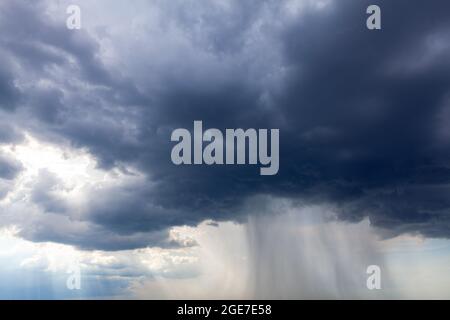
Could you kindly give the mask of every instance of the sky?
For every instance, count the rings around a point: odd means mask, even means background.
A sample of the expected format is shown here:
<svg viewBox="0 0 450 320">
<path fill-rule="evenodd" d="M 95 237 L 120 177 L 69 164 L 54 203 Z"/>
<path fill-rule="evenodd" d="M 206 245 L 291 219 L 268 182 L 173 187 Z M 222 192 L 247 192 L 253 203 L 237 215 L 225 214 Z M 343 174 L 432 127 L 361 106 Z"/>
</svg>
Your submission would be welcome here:
<svg viewBox="0 0 450 320">
<path fill-rule="evenodd" d="M 91 1 L 83 0 L 1 0 L 0 13 L 0 299 L 202 299 L 206 298 L 259 299 L 450 299 L 450 44 L 450 26 L 448 1 L 256 0 Z M 171 160 L 171 133 L 178 128 L 193 129 L 194 121 L 202 121 L 204 128 L 280 129 L 279 170 L 274 176 L 259 175 L 259 165 L 175 165 Z M 368 30 L 366 8 L 374 3 L 381 8 L 381 30 Z M 368 290 L 366 268 L 372 264 L 381 268 L 381 289 Z M 81 29 L 69 29 L 66 24 L 68 5 L 77 5 L 81 10 Z M 66 285 L 74 266 L 80 271 L 81 287 L 72 291 Z"/>
</svg>

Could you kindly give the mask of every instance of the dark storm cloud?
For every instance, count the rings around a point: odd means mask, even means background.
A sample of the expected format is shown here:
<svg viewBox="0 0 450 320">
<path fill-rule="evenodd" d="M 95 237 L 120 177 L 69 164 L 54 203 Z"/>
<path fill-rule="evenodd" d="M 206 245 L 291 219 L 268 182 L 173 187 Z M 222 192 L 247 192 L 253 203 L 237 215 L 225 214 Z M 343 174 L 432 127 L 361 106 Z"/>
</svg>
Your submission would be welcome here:
<svg viewBox="0 0 450 320">
<path fill-rule="evenodd" d="M 1 38 L 2 48 L 11 51 L 20 61 L 22 65 L 28 67 L 28 72 L 32 73 L 33 71 L 40 72 L 39 77 L 45 77 L 46 67 L 67 63 L 70 56 L 80 61 L 81 73 L 84 76 L 89 77 L 90 81 L 97 82 L 109 81 L 107 73 L 102 67 L 101 62 L 96 60 L 95 53 L 98 45 L 82 32 L 76 33 L 71 33 L 65 28 L 53 21 L 45 12 L 45 5 L 43 1 L 37 1 L 33 3 L 26 1 L 19 2 L 12 4 L 12 1 L 5 1 L 1 7 L 1 24 L 2 30 L 15 31 L 11 34 L 3 32 Z"/>
<path fill-rule="evenodd" d="M 262 194 L 337 205 L 341 219 L 356 221 L 369 216 L 372 224 L 387 230 L 387 234 L 414 232 L 437 237 L 450 237 L 450 204 L 448 200 L 450 135 L 447 125 L 450 118 L 450 22 L 447 17 L 450 5 L 445 2 L 401 1 L 377 1 L 382 9 L 382 31 L 370 31 L 365 28 L 366 10 L 370 1 L 332 1 L 321 9 L 307 0 L 301 14 L 289 18 L 283 1 L 229 1 L 227 9 L 212 3 L 191 11 L 194 2 L 162 4 L 161 13 L 168 25 L 178 28 L 189 46 L 171 51 L 150 38 L 150 46 L 170 62 L 165 68 L 158 65 L 148 68 L 145 48 L 132 50 L 142 61 L 125 61 L 124 66 L 140 63 L 138 68 L 118 70 L 102 62 L 99 45 L 88 31 L 72 32 L 45 16 L 29 3 L 6 2 L 2 4 L 0 39 L 4 53 L 29 72 L 0 69 L 0 102 L 9 110 L 17 109 L 19 99 L 24 105 L 15 112 L 29 117 L 23 122 L 39 138 L 68 141 L 74 146 L 88 149 L 104 169 L 135 167 L 147 176 L 146 182 L 131 186 L 109 188 L 87 199 L 87 209 L 78 222 L 89 224 L 89 228 L 65 233 L 55 233 L 53 224 L 43 223 L 40 228 L 22 232 L 24 236 L 40 241 L 49 240 L 75 244 L 85 248 L 115 249 L 145 246 L 164 242 L 162 234 L 171 226 L 198 223 L 204 220 L 238 220 L 248 213 L 248 198 Z M 202 120 L 205 128 L 280 128 L 280 170 L 277 176 L 259 176 L 257 167 L 249 166 L 174 166 L 170 159 L 170 132 L 179 127 L 191 129 L 194 120 Z M 63 211 L 46 192 L 35 195 L 35 200 L 50 212 Z M 18 79 L 28 89 L 20 94 L 13 81 Z M 38 80 L 47 80 L 48 86 L 37 85 Z M 169 32 L 163 36 L 171 41 Z"/>
<path fill-rule="evenodd" d="M 298 170 L 298 164 L 309 164 L 315 175 L 303 178 L 311 184 L 311 190 L 343 205 L 342 218 L 360 219 L 368 215 L 374 225 L 393 230 L 417 232 L 432 236 L 449 237 L 448 202 L 444 197 L 448 190 L 449 177 L 447 173 L 449 156 L 448 142 L 438 138 L 438 126 L 448 126 L 448 118 L 438 124 L 437 119 L 447 107 L 450 80 L 449 39 L 450 24 L 444 13 L 450 6 L 446 4 L 429 5 L 422 2 L 395 1 L 381 4 L 383 12 L 383 32 L 370 32 L 359 27 L 361 20 L 359 13 L 367 6 L 367 1 L 356 4 L 349 2 L 335 4 L 335 12 L 324 20 L 308 15 L 286 34 L 286 56 L 291 66 L 297 70 L 292 76 L 288 89 L 282 94 L 280 106 L 287 116 L 285 134 L 292 138 L 285 142 L 300 145 L 298 156 L 290 157 L 286 154 L 284 168 L 288 170 Z M 302 134 L 312 133 L 319 128 L 327 128 L 327 139 L 318 137 L 302 142 Z M 298 34 L 308 34 L 304 38 Z"/>
<path fill-rule="evenodd" d="M 448 180 L 446 173 L 449 158 L 448 143 L 437 136 L 437 119 L 445 107 L 450 81 L 449 49 L 445 44 L 449 39 L 450 28 L 444 13 L 448 6 L 405 2 L 381 3 L 383 10 L 383 32 L 370 32 L 365 27 L 365 10 L 370 2 L 339 1 L 321 11 L 310 10 L 279 32 L 279 38 L 267 46 L 281 44 L 284 56 L 283 66 L 289 70 L 282 91 L 270 92 L 271 88 L 258 88 L 247 81 L 245 74 L 250 66 L 245 66 L 225 83 L 205 92 L 206 84 L 193 86 L 187 81 L 172 82 L 161 98 L 162 107 L 157 118 L 165 126 L 191 128 L 194 120 L 201 119 L 206 126 L 221 128 L 281 128 L 281 166 L 279 174 L 273 177 L 259 177 L 255 168 L 227 168 L 173 167 L 168 160 L 145 157 L 143 163 L 149 173 L 158 168 L 156 176 L 161 178 L 156 199 L 162 206 L 209 213 L 207 217 L 228 219 L 245 198 L 261 193 L 300 198 L 307 201 L 335 203 L 343 209 L 339 213 L 342 218 L 356 220 L 369 216 L 374 225 L 389 229 L 415 231 L 434 236 L 448 236 L 448 207 L 445 198 Z M 274 109 L 263 108 L 260 97 L 266 89 L 272 94 Z M 398 188 L 417 190 L 413 193 L 397 193 Z M 169 147 L 162 142 L 163 154 L 169 155 Z M 442 195 L 434 206 L 436 188 Z M 412 17 L 414 23 L 401 23 Z M 435 205 L 439 207 L 439 213 L 433 213 Z"/>
</svg>

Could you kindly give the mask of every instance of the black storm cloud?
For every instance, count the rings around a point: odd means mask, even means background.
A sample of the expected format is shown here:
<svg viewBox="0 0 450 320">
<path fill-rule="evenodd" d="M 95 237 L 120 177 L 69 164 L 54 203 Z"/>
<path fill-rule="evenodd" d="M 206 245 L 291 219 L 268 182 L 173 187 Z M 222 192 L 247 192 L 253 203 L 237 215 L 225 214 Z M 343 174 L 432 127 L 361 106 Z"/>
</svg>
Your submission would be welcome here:
<svg viewBox="0 0 450 320">
<path fill-rule="evenodd" d="M 34 187 L 32 201 L 44 211 L 32 220 L 19 221 L 6 212 L 3 224 L 20 224 L 22 236 L 35 241 L 53 241 L 77 245 L 82 248 L 114 250 L 139 247 L 178 245 L 166 237 L 171 226 L 194 225 L 208 219 L 242 221 L 253 209 L 249 207 L 252 198 L 262 196 L 289 198 L 302 203 L 324 203 L 333 205 L 339 218 L 348 221 L 359 221 L 366 218 L 387 237 L 407 232 L 432 237 L 450 238 L 450 26 L 448 1 L 304 1 L 299 8 L 290 6 L 290 1 L 228 1 L 225 7 L 222 2 L 156 1 L 160 23 L 151 26 L 145 23 L 109 25 L 70 30 L 65 27 L 65 12 L 58 19 L 49 13 L 45 1 L 5 1 L 0 4 L 0 143 L 21 143 L 25 131 L 40 140 L 86 150 L 96 158 L 99 167 L 105 170 L 118 169 L 132 176 L 127 168 L 134 168 L 146 176 L 139 184 L 102 189 L 87 199 L 84 214 L 75 214 L 70 204 L 46 191 L 58 183 L 50 174 L 42 173 Z M 201 120 L 206 128 L 280 128 L 280 169 L 276 176 L 260 176 L 256 166 L 174 166 L 170 159 L 172 129 L 192 128 L 194 120 Z M 382 30 L 366 29 L 366 7 L 375 3 L 382 8 Z M 13 179 L 20 171 L 20 166 L 0 157 L 0 179 Z M 89 6 L 80 1 L 84 19 L 89 20 Z"/>
</svg>

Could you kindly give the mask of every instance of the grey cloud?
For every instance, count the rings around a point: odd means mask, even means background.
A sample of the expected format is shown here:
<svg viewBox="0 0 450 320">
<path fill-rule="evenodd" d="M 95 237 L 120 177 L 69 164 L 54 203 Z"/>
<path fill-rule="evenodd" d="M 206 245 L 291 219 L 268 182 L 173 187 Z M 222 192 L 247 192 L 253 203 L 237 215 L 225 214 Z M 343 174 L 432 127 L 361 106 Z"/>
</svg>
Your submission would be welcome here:
<svg viewBox="0 0 450 320">
<path fill-rule="evenodd" d="M 45 242 L 49 241 L 59 243 L 71 244 L 85 250 L 105 250 L 109 251 L 126 250 L 145 247 L 149 246 L 154 247 L 168 248 L 181 247 L 180 243 L 169 240 L 167 230 L 163 230 L 154 232 L 146 233 L 135 232 L 127 235 L 120 235 L 99 226 L 91 225 L 87 228 L 79 230 L 70 230 L 67 233 L 63 221 L 58 221 L 57 225 L 53 224 L 47 225 L 45 220 L 40 220 L 41 225 L 37 228 L 30 226 L 26 229 L 22 230 L 19 235 L 27 239 L 37 242 Z M 51 216 L 47 216 L 46 219 L 52 218 Z"/>
<path fill-rule="evenodd" d="M 39 205 L 43 207 L 46 212 L 59 213 L 65 213 L 68 209 L 68 205 L 65 200 L 65 199 L 57 195 L 55 192 L 63 190 L 62 184 L 56 176 L 47 170 L 43 169 L 44 170 L 40 170 L 38 175 L 35 179 L 32 189 L 31 197 L 34 203 Z"/>
<path fill-rule="evenodd" d="M 22 169 L 22 164 L 14 159 L 6 155 L 0 153 L 0 179 L 13 180 L 18 174 Z"/>
<path fill-rule="evenodd" d="M 13 79 L 10 70 L 5 70 L 4 67 L 0 67 L 0 109 L 7 110 L 5 111 L 10 111 L 14 110 L 19 99 L 20 92 L 18 88 L 17 88 L 12 80 Z M 0 57 L 1 59 L 1 54 Z"/>
<path fill-rule="evenodd" d="M 204 220 L 243 220 L 247 199 L 261 194 L 291 198 L 313 203 L 332 203 L 340 208 L 339 217 L 356 222 L 368 216 L 374 225 L 392 234 L 415 232 L 434 237 L 449 237 L 449 204 L 446 199 L 450 153 L 445 131 L 450 78 L 448 58 L 450 27 L 446 14 L 450 6 L 444 2 L 426 3 L 419 1 L 379 1 L 383 14 L 383 30 L 374 32 L 365 29 L 365 11 L 370 1 L 334 1 L 320 10 L 307 0 L 301 13 L 292 19 L 282 1 L 230 1 L 227 9 L 213 3 L 192 11 L 188 2 L 158 3 L 163 22 L 154 32 L 146 42 L 127 37 L 124 43 L 114 42 L 114 35 L 107 39 L 114 44 L 121 63 L 120 71 L 102 61 L 101 46 L 89 31 L 70 32 L 27 4 L 5 1 L 2 6 L 0 37 L 3 51 L 20 66 L 31 66 L 27 75 L 15 70 L 0 73 L 0 99 L 9 107 L 25 100 L 21 115 L 33 115 L 23 121 L 39 138 L 68 140 L 73 146 L 88 149 L 104 169 L 131 166 L 146 174 L 147 183 L 131 188 L 110 189 L 89 199 L 84 222 L 94 225 L 107 235 L 100 240 L 91 233 L 55 234 L 51 226 L 23 234 L 33 239 L 71 243 L 84 247 L 116 248 L 144 246 L 162 239 L 150 235 L 176 225 L 194 225 Z M 191 128 L 194 120 L 203 120 L 205 127 L 228 128 L 281 128 L 280 172 L 274 177 L 260 177 L 255 167 L 175 167 L 170 160 L 170 131 L 180 127 Z M 14 76 L 32 89 L 19 94 L 14 86 Z M 31 84 L 29 79 L 49 81 L 49 88 Z M 17 21 L 16 16 L 26 17 L 24 24 Z"/>
<path fill-rule="evenodd" d="M 22 141 L 24 137 L 22 133 L 15 127 L 5 121 L 0 120 L 0 143 L 17 143 Z M 7 116 L 3 117 L 7 119 Z"/>
</svg>

